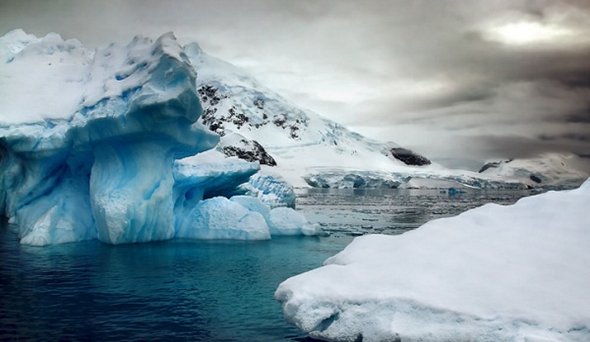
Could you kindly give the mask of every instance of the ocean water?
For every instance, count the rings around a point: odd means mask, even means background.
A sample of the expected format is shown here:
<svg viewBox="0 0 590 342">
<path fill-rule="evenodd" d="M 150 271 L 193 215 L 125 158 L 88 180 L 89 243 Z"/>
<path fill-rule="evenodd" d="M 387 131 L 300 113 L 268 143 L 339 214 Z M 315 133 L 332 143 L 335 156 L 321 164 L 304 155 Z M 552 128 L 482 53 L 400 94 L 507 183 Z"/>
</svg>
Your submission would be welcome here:
<svg viewBox="0 0 590 342">
<path fill-rule="evenodd" d="M 142 244 L 111 246 L 92 241 L 45 247 L 20 246 L 12 225 L 0 222 L 0 340 L 175 340 L 198 341 L 305 341 L 306 336 L 284 321 L 280 306 L 272 297 L 279 283 L 289 277 L 320 266 L 325 259 L 343 249 L 355 236 L 371 233 L 396 234 L 415 228 L 431 219 L 453 215 L 488 202 L 509 204 L 530 193 L 514 191 L 472 191 L 451 196 L 444 192 L 432 190 L 348 190 L 298 189 L 298 209 L 303 211 L 311 221 L 319 223 L 328 234 L 320 237 L 287 237 L 259 242 L 221 241 L 172 241 Z"/>
</svg>

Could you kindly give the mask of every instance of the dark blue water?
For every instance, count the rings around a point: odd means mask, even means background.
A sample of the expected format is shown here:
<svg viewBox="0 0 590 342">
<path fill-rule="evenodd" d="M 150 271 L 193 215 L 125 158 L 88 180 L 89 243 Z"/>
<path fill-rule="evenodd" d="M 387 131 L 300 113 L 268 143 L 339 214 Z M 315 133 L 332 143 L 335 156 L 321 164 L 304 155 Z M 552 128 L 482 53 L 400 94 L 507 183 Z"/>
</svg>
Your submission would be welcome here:
<svg viewBox="0 0 590 342">
<path fill-rule="evenodd" d="M 280 306 L 273 298 L 273 293 L 280 282 L 291 276 L 320 266 L 325 259 L 341 250 L 357 235 L 368 233 L 396 234 L 416 227 L 432 218 L 453 215 L 486 202 L 510 203 L 528 193 L 518 192 L 476 192 L 451 196 L 434 191 L 344 191 L 306 190 L 299 193 L 298 205 L 312 221 L 319 222 L 330 235 L 321 237 L 289 237 L 260 242 L 232 242 L 174 241 L 133 245 L 111 246 L 92 241 L 39 248 L 20 245 L 12 227 L 5 223 L 0 224 L 0 340 L 179 340 L 202 341 L 277 341 L 300 340 L 305 336 L 283 320 Z"/>
</svg>

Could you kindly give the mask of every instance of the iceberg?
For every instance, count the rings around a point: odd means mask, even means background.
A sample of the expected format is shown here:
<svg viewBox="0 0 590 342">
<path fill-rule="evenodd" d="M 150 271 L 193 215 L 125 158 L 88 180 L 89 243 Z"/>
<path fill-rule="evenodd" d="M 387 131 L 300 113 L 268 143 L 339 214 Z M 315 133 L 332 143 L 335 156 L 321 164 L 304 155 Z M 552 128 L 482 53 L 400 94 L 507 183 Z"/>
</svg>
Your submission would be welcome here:
<svg viewBox="0 0 590 342">
<path fill-rule="evenodd" d="M 358 237 L 340 253 L 328 259 L 323 267 L 293 277 L 280 284 L 274 297 L 282 303 L 285 318 L 315 338 L 333 341 L 429 341 L 433 340 L 452 341 L 463 340 L 488 341 L 588 341 L 590 337 L 590 271 L 590 237 L 587 211 L 590 200 L 590 178 L 578 190 L 554 191 L 522 199 L 510 206 L 488 204 L 453 217 L 430 221 L 419 228 L 398 236 L 370 235 Z"/>
<path fill-rule="evenodd" d="M 270 239 L 269 229 L 263 216 L 258 212 L 249 210 L 241 205 L 224 197 L 216 197 L 201 201 L 192 209 L 182 225 L 179 224 L 176 236 L 180 238 L 215 239 L 260 240 Z"/>
<path fill-rule="evenodd" d="M 236 157 L 226 157 L 221 153 L 215 150 L 211 150 L 189 157 L 175 161 L 174 168 L 174 185 L 177 201 L 177 206 L 182 203 L 185 206 L 200 200 L 220 196 L 229 197 L 237 193 L 244 192 L 238 187 L 249 181 L 252 175 L 256 174 L 260 169 L 259 162 L 248 162 Z"/>
<path fill-rule="evenodd" d="M 257 240 L 268 240 L 271 236 L 294 235 L 318 235 L 322 233 L 319 225 L 308 222 L 305 216 L 291 208 L 281 207 L 271 209 L 256 197 L 237 195 L 230 198 L 222 197 L 216 197 L 200 201 L 183 216 L 180 224 L 176 224 L 177 229 L 176 237 L 181 238 L 206 239 Z"/>
<path fill-rule="evenodd" d="M 272 208 L 283 207 L 295 208 L 296 202 L 296 195 L 293 186 L 276 173 L 270 173 L 267 171 L 261 171 L 252 176 L 247 183 L 240 185 L 241 188 L 244 193 L 258 198 L 264 203 Z"/>
<path fill-rule="evenodd" d="M 269 214 L 269 226 L 272 235 L 319 235 L 321 232 L 320 228 L 318 224 L 310 224 L 302 214 L 290 208 L 283 207 L 279 207 L 271 210 Z"/>
<path fill-rule="evenodd" d="M 0 37 L 0 79 L 11 81 L 0 94 L 0 213 L 18 226 L 21 243 L 41 246 L 96 238 L 110 244 L 142 242 L 171 239 L 177 235 L 205 238 L 269 238 L 269 228 L 260 214 L 218 197 L 230 197 L 248 191 L 239 187 L 261 168 L 259 163 L 227 158 L 213 149 L 221 138 L 199 122 L 202 110 L 196 87 L 196 71 L 171 32 L 155 40 L 136 36 L 128 45 L 114 44 L 93 51 L 85 49 L 78 40 L 65 40 L 53 33 L 41 38 L 16 30 Z M 221 232 L 222 215 L 233 228 L 244 230 L 240 234 Z"/>
</svg>

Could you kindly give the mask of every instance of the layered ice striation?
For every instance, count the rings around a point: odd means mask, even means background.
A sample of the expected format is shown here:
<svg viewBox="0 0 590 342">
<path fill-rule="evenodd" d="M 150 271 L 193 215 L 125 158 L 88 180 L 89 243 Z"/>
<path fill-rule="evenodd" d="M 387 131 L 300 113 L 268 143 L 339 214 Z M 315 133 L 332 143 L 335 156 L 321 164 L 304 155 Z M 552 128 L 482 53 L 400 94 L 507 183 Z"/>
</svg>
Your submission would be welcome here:
<svg viewBox="0 0 590 342">
<path fill-rule="evenodd" d="M 587 268 L 590 263 L 588 207 L 590 200 L 590 178 L 578 190 L 554 191 L 522 199 L 512 206 L 488 204 L 453 217 L 430 221 L 419 228 L 398 236 L 368 235 L 357 238 L 341 252 L 325 261 L 325 266 L 291 278 L 281 284 L 274 295 L 282 304 L 286 318 L 316 339 L 334 341 L 590 341 L 590 273 Z"/>
<path fill-rule="evenodd" d="M 240 184 L 248 181 L 250 176 L 258 171 L 260 165 L 226 158 L 216 164 L 187 158 L 216 146 L 220 137 L 197 122 L 202 112 L 195 85 L 196 74 L 182 48 L 170 32 L 153 41 L 147 38 L 136 37 L 127 45 L 113 44 L 95 51 L 86 50 L 77 40 L 64 40 L 54 33 L 40 39 L 17 29 L 0 38 L 0 80 L 11 83 L 0 88 L 0 211 L 19 227 L 22 244 L 43 245 L 97 238 L 104 242 L 113 244 L 170 239 L 180 231 L 179 225 L 186 223 L 185 216 L 194 217 L 210 208 L 201 200 L 218 196 L 231 196 Z M 227 233 L 224 237 L 242 238 Z"/>
</svg>

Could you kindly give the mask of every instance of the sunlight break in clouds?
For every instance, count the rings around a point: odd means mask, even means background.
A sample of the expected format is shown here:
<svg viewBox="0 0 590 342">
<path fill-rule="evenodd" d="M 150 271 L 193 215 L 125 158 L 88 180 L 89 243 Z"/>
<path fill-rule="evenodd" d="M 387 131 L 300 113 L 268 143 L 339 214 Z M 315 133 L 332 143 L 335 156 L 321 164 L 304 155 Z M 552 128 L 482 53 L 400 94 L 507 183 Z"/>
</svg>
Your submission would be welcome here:
<svg viewBox="0 0 590 342">
<path fill-rule="evenodd" d="M 489 29 L 487 33 L 489 39 L 511 45 L 522 45 L 534 43 L 554 42 L 572 35 L 573 33 L 571 30 L 553 25 L 544 25 L 536 22 L 522 21 L 521 22 L 509 23 Z"/>
</svg>

